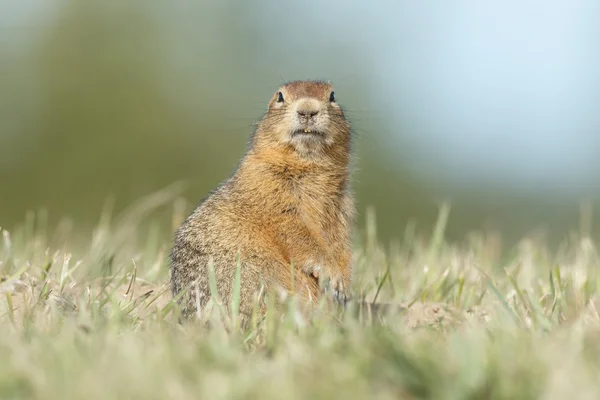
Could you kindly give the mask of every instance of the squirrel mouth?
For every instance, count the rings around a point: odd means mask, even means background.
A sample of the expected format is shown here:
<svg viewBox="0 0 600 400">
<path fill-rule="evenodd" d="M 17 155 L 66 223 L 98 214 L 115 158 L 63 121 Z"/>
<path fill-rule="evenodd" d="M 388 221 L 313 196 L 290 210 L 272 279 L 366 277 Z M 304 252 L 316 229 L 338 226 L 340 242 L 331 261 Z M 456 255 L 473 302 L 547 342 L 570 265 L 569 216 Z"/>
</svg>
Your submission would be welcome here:
<svg viewBox="0 0 600 400">
<path fill-rule="evenodd" d="M 303 129 L 299 129 L 293 132 L 292 136 L 324 136 L 324 133 L 320 131 L 309 128 L 305 128 Z"/>
</svg>

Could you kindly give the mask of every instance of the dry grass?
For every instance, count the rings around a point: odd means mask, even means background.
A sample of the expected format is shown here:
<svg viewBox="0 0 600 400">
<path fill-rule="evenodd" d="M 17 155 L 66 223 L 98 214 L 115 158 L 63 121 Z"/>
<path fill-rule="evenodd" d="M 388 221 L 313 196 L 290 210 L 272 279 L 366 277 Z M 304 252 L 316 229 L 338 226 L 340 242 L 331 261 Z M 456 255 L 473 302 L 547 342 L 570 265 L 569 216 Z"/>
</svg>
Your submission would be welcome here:
<svg viewBox="0 0 600 400">
<path fill-rule="evenodd" d="M 176 309 L 169 295 L 167 259 L 169 236 L 154 221 L 154 210 L 176 204 L 171 228 L 179 223 L 183 214 L 175 186 L 141 201 L 115 220 L 106 214 L 90 237 L 73 236 L 60 227 L 50 232 L 39 214 L 12 231 L 2 230 L 0 261 L 0 397 L 41 399 L 96 398 L 258 398 L 424 398 L 467 399 L 495 398 L 600 399 L 600 303 L 598 275 L 599 257 L 591 239 L 572 234 L 561 247 L 551 249 L 535 237 L 525 238 L 510 252 L 501 251 L 497 236 L 473 233 L 461 244 L 449 244 L 443 238 L 448 209 L 443 208 L 431 239 L 408 234 L 400 244 L 384 248 L 377 240 L 373 218 L 357 242 L 354 292 L 365 299 L 408 305 L 407 313 L 388 316 L 376 323 L 334 313 L 320 313 L 308 322 L 294 312 L 293 298 L 285 314 L 272 313 L 248 332 L 235 329 L 235 319 L 217 319 L 216 307 L 202 317 L 213 322 L 211 330 L 200 321 L 183 325 L 177 323 Z"/>
</svg>

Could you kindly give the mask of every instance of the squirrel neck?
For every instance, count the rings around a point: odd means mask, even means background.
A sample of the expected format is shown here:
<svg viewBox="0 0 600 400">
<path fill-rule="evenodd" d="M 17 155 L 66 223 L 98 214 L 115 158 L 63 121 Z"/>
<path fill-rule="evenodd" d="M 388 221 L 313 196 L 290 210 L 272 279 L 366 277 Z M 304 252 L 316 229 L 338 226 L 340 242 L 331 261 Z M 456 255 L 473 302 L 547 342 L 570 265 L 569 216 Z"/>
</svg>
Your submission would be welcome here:
<svg viewBox="0 0 600 400">
<path fill-rule="evenodd" d="M 256 193 L 264 193 L 261 189 L 271 190 L 275 187 L 279 190 L 288 190 L 301 193 L 308 192 L 319 197 L 325 198 L 342 196 L 346 193 L 349 180 L 349 149 L 340 149 L 336 151 L 330 151 L 316 159 L 308 159 L 300 155 L 292 148 L 278 148 L 252 147 L 245 156 L 232 181 L 233 185 L 243 185 L 247 190 L 249 184 L 254 186 L 251 191 L 245 190 L 243 192 Z"/>
<path fill-rule="evenodd" d="M 278 168 L 296 170 L 300 172 L 331 173 L 347 173 L 349 161 L 349 151 L 338 149 L 328 149 L 326 153 L 308 157 L 302 156 L 289 146 L 282 148 L 254 148 L 249 151 L 245 161 L 251 164 L 256 163 L 274 168 Z"/>
</svg>

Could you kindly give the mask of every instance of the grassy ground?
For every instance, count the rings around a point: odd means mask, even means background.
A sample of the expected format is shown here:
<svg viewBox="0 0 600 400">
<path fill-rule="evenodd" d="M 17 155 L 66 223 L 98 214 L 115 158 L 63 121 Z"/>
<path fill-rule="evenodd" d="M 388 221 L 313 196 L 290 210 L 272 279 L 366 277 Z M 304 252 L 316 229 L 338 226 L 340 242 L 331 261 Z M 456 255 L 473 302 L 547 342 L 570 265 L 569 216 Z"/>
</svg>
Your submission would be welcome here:
<svg viewBox="0 0 600 400">
<path fill-rule="evenodd" d="M 408 230 L 402 242 L 384 248 L 377 240 L 373 218 L 357 241 L 354 292 L 369 300 L 400 303 L 410 307 L 405 314 L 388 316 L 378 322 L 324 313 L 307 322 L 291 311 L 282 316 L 273 313 L 249 332 L 235 330 L 235 319 L 219 320 L 214 312 L 203 315 L 214 322 L 210 330 L 201 323 L 178 325 L 168 286 L 167 256 L 169 247 L 168 229 L 151 222 L 161 207 L 174 204 L 172 227 L 180 223 L 185 208 L 166 191 L 146 198 L 115 220 L 105 215 L 89 238 L 72 234 L 67 222 L 48 230 L 43 215 L 31 215 L 23 225 L 11 231 L 1 230 L 0 256 L 0 398 L 57 399 L 131 398 L 222 399 L 345 398 L 530 399 L 600 399 L 600 303 L 598 274 L 599 258 L 592 241 L 572 233 L 559 248 L 549 248 L 537 237 L 524 238 L 516 247 L 505 253 L 497 236 L 473 233 L 458 245 L 445 242 L 443 233 L 448 210 L 443 207 L 432 237 L 421 238 Z"/>
</svg>

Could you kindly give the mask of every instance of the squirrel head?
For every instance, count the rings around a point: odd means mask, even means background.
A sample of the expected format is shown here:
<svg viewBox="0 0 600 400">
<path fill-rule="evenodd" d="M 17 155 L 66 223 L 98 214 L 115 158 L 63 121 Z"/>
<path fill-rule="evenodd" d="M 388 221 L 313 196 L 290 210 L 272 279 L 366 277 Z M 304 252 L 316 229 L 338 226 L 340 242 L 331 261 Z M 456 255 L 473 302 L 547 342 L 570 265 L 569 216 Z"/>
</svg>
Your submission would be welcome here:
<svg viewBox="0 0 600 400">
<path fill-rule="evenodd" d="M 300 157 L 312 159 L 325 156 L 332 152 L 339 151 L 348 152 L 350 139 L 350 125 L 346 119 L 343 111 L 336 101 L 334 89 L 331 84 L 320 81 L 293 81 L 282 86 L 275 92 L 269 103 L 267 113 L 259 123 L 254 138 L 254 146 L 291 149 L 297 153 Z"/>
</svg>

